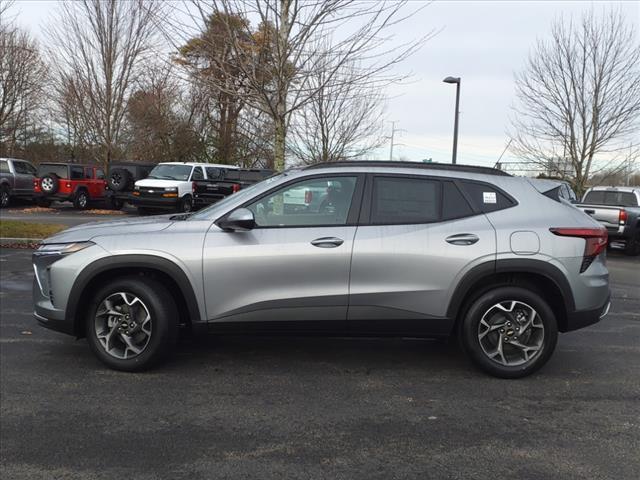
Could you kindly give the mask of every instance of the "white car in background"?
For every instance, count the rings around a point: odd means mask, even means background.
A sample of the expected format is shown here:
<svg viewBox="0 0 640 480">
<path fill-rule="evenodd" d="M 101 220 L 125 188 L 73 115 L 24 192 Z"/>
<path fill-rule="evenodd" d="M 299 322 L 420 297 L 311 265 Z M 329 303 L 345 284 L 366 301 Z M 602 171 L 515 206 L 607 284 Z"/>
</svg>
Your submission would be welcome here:
<svg viewBox="0 0 640 480">
<path fill-rule="evenodd" d="M 151 171 L 148 177 L 135 183 L 131 203 L 136 206 L 141 213 L 147 213 L 151 210 L 163 209 L 168 210 L 176 210 L 180 212 L 190 212 L 194 204 L 193 194 L 195 181 L 217 179 L 219 175 L 219 168 L 232 169 L 238 169 L 238 166 L 207 163 L 185 162 L 166 162 L 157 164 Z"/>
</svg>

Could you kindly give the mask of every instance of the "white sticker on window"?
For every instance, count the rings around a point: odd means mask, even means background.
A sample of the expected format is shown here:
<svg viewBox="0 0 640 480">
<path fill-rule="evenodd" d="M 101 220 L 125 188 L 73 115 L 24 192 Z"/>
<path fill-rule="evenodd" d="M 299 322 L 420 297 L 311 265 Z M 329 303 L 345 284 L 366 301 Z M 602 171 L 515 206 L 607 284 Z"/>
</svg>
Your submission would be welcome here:
<svg viewBox="0 0 640 480">
<path fill-rule="evenodd" d="M 483 192 L 483 202 L 486 204 L 496 204 L 497 202 L 497 197 L 495 192 Z"/>
</svg>

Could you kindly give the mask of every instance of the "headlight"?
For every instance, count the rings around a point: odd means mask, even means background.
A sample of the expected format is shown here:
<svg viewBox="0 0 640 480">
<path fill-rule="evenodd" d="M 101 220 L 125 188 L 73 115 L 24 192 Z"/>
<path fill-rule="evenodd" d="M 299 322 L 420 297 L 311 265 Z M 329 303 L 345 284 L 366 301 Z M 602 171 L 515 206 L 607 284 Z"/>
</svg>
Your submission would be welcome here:
<svg viewBox="0 0 640 480">
<path fill-rule="evenodd" d="M 34 253 L 34 255 L 65 255 L 69 254 L 74 253 L 95 244 L 92 242 L 88 241 L 86 242 L 65 243 L 61 244 L 44 244 L 39 247 Z"/>
<path fill-rule="evenodd" d="M 134 190 L 140 190 L 140 187 L 136 185 L 134 186 Z"/>
<path fill-rule="evenodd" d="M 43 244 L 34 252 L 32 258 L 35 275 L 36 280 L 41 291 L 44 296 L 51 298 L 49 276 L 49 269 L 51 265 L 67 255 L 77 252 L 94 244 L 93 242 L 82 242 L 59 244 Z"/>
<path fill-rule="evenodd" d="M 178 188 L 176 187 L 168 187 L 163 189 L 165 190 L 163 191 L 168 192 L 177 192 L 178 190 Z"/>
</svg>

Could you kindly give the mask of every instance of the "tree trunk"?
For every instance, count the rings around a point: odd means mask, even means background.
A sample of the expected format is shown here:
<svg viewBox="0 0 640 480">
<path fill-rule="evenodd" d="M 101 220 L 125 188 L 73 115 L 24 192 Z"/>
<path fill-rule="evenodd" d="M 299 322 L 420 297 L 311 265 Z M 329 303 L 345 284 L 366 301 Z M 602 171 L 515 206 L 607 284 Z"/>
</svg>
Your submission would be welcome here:
<svg viewBox="0 0 640 480">
<path fill-rule="evenodd" d="M 274 168 L 276 171 L 280 171 L 284 170 L 285 164 L 285 152 L 286 130 L 286 121 L 285 117 L 281 116 L 275 119 L 275 127 L 274 150 Z"/>
</svg>

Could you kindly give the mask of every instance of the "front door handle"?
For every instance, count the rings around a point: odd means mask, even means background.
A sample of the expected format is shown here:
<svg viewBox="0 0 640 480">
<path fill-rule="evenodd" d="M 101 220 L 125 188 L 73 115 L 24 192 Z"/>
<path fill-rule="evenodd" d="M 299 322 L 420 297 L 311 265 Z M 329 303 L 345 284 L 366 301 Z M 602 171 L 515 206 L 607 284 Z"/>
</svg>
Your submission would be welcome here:
<svg viewBox="0 0 640 480">
<path fill-rule="evenodd" d="M 468 234 L 458 234 L 449 236 L 445 240 L 449 243 L 455 245 L 461 245 L 465 246 L 474 244 L 479 241 L 479 237 L 474 234 Z"/>
<path fill-rule="evenodd" d="M 322 237 L 311 241 L 311 244 L 317 247 L 322 248 L 334 248 L 339 246 L 343 244 L 345 240 L 335 237 Z"/>
</svg>

